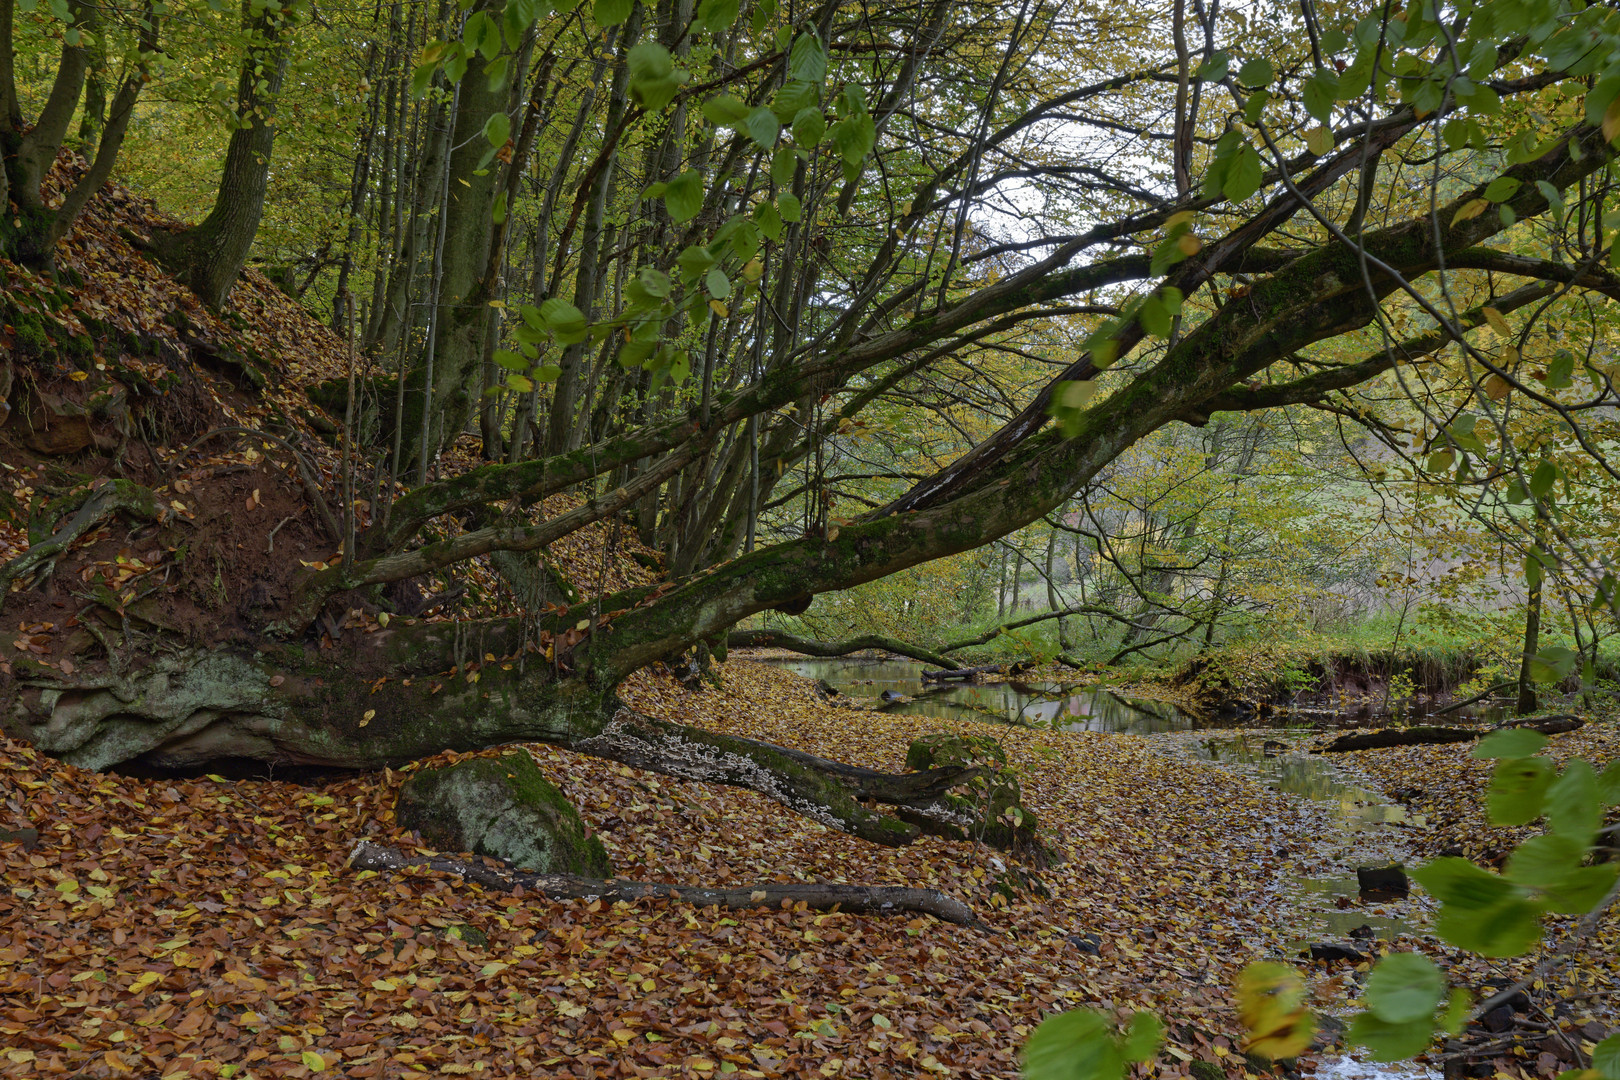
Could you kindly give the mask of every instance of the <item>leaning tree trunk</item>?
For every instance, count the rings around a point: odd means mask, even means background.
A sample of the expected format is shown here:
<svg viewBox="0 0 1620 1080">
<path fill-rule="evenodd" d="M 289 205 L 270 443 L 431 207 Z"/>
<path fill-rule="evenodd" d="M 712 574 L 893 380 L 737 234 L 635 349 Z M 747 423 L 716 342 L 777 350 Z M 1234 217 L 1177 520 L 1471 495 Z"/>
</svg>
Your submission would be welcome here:
<svg viewBox="0 0 1620 1080">
<path fill-rule="evenodd" d="M 476 624 L 420 623 L 365 635 L 346 635 L 339 648 L 316 652 L 289 643 L 248 652 L 225 648 L 202 649 L 139 661 L 98 674 L 65 674 L 43 664 L 14 660 L 12 676 L 0 675 L 0 726 L 46 753 L 85 768 L 102 769 L 124 764 L 195 769 L 225 758 L 356 768 L 400 765 L 447 749 L 472 750 L 512 742 L 547 743 L 671 776 L 750 788 L 824 824 L 885 845 L 905 845 L 925 831 L 956 832 L 971 824 L 946 794 L 979 774 L 974 767 L 948 767 L 898 775 L 844 764 L 792 749 L 651 718 L 625 707 L 593 676 L 586 648 L 565 652 L 573 634 L 561 628 L 545 640 L 567 660 L 549 662 L 537 651 L 531 622 L 515 619 Z M 881 803 L 903 809 L 907 821 L 869 807 Z"/>
<path fill-rule="evenodd" d="M 274 138 L 277 100 L 288 69 L 293 16 L 289 5 L 255 14 L 244 3 L 244 26 L 250 38 L 239 79 L 237 113 L 238 125 L 230 137 L 215 203 L 207 218 L 190 229 L 153 239 L 159 256 L 210 308 L 222 307 L 251 250 L 264 209 Z"/>
</svg>

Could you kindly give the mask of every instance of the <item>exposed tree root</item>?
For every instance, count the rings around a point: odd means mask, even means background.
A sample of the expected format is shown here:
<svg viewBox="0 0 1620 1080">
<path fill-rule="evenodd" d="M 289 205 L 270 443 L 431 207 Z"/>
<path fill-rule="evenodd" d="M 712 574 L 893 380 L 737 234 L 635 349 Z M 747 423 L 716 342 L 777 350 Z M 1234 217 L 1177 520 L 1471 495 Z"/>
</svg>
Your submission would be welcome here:
<svg viewBox="0 0 1620 1080">
<path fill-rule="evenodd" d="M 963 926 L 983 926 L 965 904 L 936 890 L 909 887 L 763 883 L 732 888 L 695 887 L 627 881 L 605 881 L 568 875 L 528 873 L 509 868 L 495 869 L 484 864 L 454 858 L 414 855 L 362 839 L 356 846 L 348 862 L 352 869 L 385 872 L 421 867 L 454 874 L 482 886 L 509 892 L 518 887 L 552 898 L 635 902 L 646 899 L 658 899 L 691 904 L 697 907 L 778 908 L 785 903 L 800 904 L 817 911 L 841 910 L 849 913 L 883 915 L 917 912 Z"/>
<path fill-rule="evenodd" d="M 864 635 L 841 642 L 826 642 L 801 637 L 774 630 L 731 631 L 727 637 L 727 648 L 778 648 L 818 657 L 838 657 L 865 650 L 878 650 L 908 657 L 943 668 L 953 670 L 961 666 L 944 655 L 913 644 L 879 635 Z"/>
<path fill-rule="evenodd" d="M 107 517 L 121 511 L 150 521 L 163 516 L 163 507 L 152 490 L 125 480 L 116 479 L 105 482 L 87 493 L 71 518 L 47 539 L 32 544 L 27 551 L 0 566 L 0 611 L 14 581 L 37 572 L 48 576 L 50 565 L 78 539 Z"/>
<path fill-rule="evenodd" d="M 973 780 L 982 771 L 974 767 L 944 767 L 900 775 L 841 763 L 785 747 L 658 720 L 622 708 L 599 734 L 569 743 L 572 749 L 677 778 L 738 786 L 759 792 L 802 815 L 875 843 L 899 847 L 914 841 L 922 832 L 916 824 L 868 808 L 863 801 L 904 807 L 912 819 L 923 817 L 958 826 L 971 824 L 944 798 L 951 789 Z"/>
</svg>

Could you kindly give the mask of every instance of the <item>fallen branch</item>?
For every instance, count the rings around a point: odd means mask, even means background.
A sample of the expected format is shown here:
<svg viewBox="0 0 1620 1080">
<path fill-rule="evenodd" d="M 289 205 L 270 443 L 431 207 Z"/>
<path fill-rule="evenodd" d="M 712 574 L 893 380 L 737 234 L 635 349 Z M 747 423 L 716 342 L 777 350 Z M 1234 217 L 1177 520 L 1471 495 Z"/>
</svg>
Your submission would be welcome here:
<svg viewBox="0 0 1620 1080">
<path fill-rule="evenodd" d="M 1477 730 L 1430 726 L 1419 726 L 1405 729 L 1385 729 L 1369 733 L 1344 735 L 1316 752 L 1341 752 L 1413 745 L 1452 743 L 1475 740 L 1482 733 Z"/>
<path fill-rule="evenodd" d="M 868 649 L 880 650 L 908 657 L 946 669 L 956 670 L 960 665 L 943 655 L 909 643 L 878 635 L 865 635 L 842 642 L 832 643 L 804 638 L 774 630 L 744 630 L 730 632 L 727 637 L 727 648 L 780 648 L 810 656 L 825 657 L 837 657 Z"/>
<path fill-rule="evenodd" d="M 604 881 L 567 875 L 529 873 L 509 868 L 495 869 L 481 863 L 440 856 L 421 856 L 361 839 L 350 856 L 349 866 L 355 870 L 392 871 L 422 867 L 453 874 L 485 887 L 510 892 L 519 887 L 555 899 L 582 899 L 632 903 L 645 899 L 659 899 L 692 904 L 697 907 L 778 908 L 787 902 L 820 911 L 841 910 L 850 913 L 884 915 L 915 911 L 964 926 L 982 926 L 967 905 L 936 890 L 909 887 L 763 883 L 733 888 L 708 888 L 628 881 Z"/>
<path fill-rule="evenodd" d="M 1500 728 L 1530 729 L 1545 735 L 1553 735 L 1566 733 L 1577 730 L 1584 726 L 1585 721 L 1571 714 L 1555 714 L 1551 715 L 1522 717 L 1500 724 Z"/>
<path fill-rule="evenodd" d="M 47 539 L 31 545 L 27 551 L 0 566 L 0 610 L 14 581 L 53 561 L 104 519 L 118 512 L 124 512 L 148 520 L 161 519 L 164 510 L 155 494 L 149 489 L 126 480 L 117 479 L 107 481 L 91 491 L 71 518 Z"/>
<path fill-rule="evenodd" d="M 1036 665 L 1029 661 L 1016 661 L 969 668 L 961 668 L 950 670 L 923 671 L 921 674 L 924 681 L 971 680 L 980 675 L 1002 675 L 1011 676 L 1023 674 L 1033 669 Z"/>
</svg>

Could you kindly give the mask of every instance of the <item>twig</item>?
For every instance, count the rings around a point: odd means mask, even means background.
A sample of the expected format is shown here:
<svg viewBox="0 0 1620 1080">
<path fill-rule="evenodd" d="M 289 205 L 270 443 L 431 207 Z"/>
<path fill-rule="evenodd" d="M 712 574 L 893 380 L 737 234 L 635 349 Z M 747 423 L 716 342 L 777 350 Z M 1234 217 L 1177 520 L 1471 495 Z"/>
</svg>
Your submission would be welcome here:
<svg viewBox="0 0 1620 1080">
<path fill-rule="evenodd" d="M 297 515 L 296 513 L 285 518 L 274 527 L 269 533 L 267 539 L 267 547 L 266 554 L 273 553 L 274 538 L 276 534 L 281 528 L 295 519 Z"/>
</svg>

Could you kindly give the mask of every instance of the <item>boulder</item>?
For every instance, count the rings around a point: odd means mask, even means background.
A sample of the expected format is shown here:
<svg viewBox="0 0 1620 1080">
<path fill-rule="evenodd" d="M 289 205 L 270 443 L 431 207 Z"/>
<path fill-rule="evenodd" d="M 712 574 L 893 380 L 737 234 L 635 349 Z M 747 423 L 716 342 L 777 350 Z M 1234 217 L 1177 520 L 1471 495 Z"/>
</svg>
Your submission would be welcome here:
<svg viewBox="0 0 1620 1080">
<path fill-rule="evenodd" d="M 395 812 L 400 826 L 420 832 L 425 844 L 443 851 L 468 852 L 494 857 L 526 871 L 605 878 L 612 872 L 604 847 L 589 834 L 574 808 L 556 787 L 547 781 L 527 752 L 517 751 L 499 757 L 469 759 L 450 766 L 420 771 L 402 786 Z"/>
</svg>

